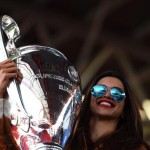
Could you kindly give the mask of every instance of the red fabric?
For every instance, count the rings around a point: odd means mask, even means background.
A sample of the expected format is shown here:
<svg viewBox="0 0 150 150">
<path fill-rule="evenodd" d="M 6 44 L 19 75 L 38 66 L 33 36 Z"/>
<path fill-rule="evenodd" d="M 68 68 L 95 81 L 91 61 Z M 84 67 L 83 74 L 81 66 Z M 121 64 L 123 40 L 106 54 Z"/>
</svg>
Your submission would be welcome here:
<svg viewBox="0 0 150 150">
<path fill-rule="evenodd" d="M 52 142 L 52 139 L 48 133 L 47 130 L 43 130 L 40 134 L 40 138 L 43 143 L 48 142 Z"/>
</svg>

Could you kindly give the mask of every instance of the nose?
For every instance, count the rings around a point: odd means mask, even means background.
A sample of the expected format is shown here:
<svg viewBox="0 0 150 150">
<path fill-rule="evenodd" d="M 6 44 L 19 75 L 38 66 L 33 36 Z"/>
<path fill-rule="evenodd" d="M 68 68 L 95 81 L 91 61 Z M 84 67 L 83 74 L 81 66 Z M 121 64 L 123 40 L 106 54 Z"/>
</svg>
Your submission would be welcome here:
<svg viewBox="0 0 150 150">
<path fill-rule="evenodd" d="M 111 98 L 110 91 L 111 90 L 107 90 L 107 91 L 103 96 L 103 97 L 110 98 Z"/>
</svg>

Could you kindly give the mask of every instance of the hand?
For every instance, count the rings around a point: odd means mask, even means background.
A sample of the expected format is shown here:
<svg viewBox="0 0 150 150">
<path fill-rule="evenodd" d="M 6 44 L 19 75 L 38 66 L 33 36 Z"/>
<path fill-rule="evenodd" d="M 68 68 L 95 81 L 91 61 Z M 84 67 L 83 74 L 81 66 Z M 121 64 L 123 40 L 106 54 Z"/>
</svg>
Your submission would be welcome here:
<svg viewBox="0 0 150 150">
<path fill-rule="evenodd" d="M 4 98 L 5 94 L 6 94 L 6 90 L 8 86 L 13 79 L 18 79 L 20 82 L 22 79 L 22 75 L 20 71 L 18 69 L 16 63 L 11 60 L 12 59 L 8 59 L 2 62 L 0 62 L 0 98 Z"/>
</svg>

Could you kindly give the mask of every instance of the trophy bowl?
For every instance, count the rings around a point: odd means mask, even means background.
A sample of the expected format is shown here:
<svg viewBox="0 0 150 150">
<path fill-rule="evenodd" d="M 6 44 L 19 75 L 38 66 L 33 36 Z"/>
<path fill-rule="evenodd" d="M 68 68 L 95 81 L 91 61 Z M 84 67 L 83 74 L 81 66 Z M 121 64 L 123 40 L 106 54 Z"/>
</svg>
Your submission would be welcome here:
<svg viewBox="0 0 150 150">
<path fill-rule="evenodd" d="M 13 89 L 9 90 L 9 97 L 11 97 L 16 98 L 9 101 L 12 103 L 17 99 L 16 104 L 10 105 L 14 107 L 11 110 L 11 117 L 12 127 L 13 125 L 18 128 L 12 128 L 12 132 L 16 141 L 19 141 L 20 146 L 24 146 L 23 147 L 29 143 L 27 147 L 32 147 L 28 149 L 44 149 L 44 148 L 52 150 L 55 149 L 61 150 L 65 143 L 71 131 L 71 128 L 76 115 L 77 107 L 81 99 L 81 95 L 79 77 L 78 73 L 74 67 L 67 59 L 64 55 L 57 50 L 49 47 L 37 46 L 27 46 L 19 48 L 21 56 L 15 60 L 19 69 L 23 75 L 23 79 L 21 83 L 17 84 L 17 90 L 19 94 L 19 99 L 14 96 L 15 91 Z M 18 132 L 16 136 L 14 135 Z"/>
</svg>

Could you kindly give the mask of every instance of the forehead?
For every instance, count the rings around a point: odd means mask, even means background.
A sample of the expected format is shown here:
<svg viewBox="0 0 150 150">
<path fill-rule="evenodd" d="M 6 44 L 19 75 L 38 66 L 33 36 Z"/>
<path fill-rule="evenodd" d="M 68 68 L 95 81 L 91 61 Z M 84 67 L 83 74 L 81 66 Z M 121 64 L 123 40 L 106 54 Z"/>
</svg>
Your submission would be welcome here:
<svg viewBox="0 0 150 150">
<path fill-rule="evenodd" d="M 103 77 L 103 78 L 99 80 L 97 84 L 103 84 L 109 87 L 118 87 L 122 89 L 124 89 L 123 83 L 121 82 L 122 81 L 117 78 L 113 77 Z"/>
</svg>

